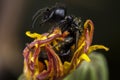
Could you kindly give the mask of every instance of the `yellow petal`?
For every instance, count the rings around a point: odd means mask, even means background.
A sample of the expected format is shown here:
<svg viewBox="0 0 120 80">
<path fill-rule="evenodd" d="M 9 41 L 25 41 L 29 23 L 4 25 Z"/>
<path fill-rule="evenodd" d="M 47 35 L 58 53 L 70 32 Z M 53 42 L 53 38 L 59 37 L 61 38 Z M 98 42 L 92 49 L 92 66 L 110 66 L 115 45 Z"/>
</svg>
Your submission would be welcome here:
<svg viewBox="0 0 120 80">
<path fill-rule="evenodd" d="M 38 44 L 35 44 L 35 47 L 38 48 Z"/>
<path fill-rule="evenodd" d="M 64 73 L 66 74 L 68 71 L 71 65 L 71 64 L 72 63 L 65 61 L 63 66 L 64 68 Z"/>
<path fill-rule="evenodd" d="M 56 49 L 59 50 L 59 46 L 58 45 L 57 47 L 58 43 L 55 39 L 53 42 L 53 47 L 54 45 Z"/>
<path fill-rule="evenodd" d="M 74 54 L 75 54 L 82 50 L 82 49 L 85 45 L 85 42 L 83 42 L 78 48 L 75 52 Z"/>
<path fill-rule="evenodd" d="M 28 37 L 33 38 L 37 38 L 41 37 L 41 35 L 37 33 L 32 33 L 29 31 L 27 31 L 26 34 Z"/>
<path fill-rule="evenodd" d="M 80 62 L 82 60 L 88 61 L 86 62 L 90 62 L 91 61 L 87 54 L 86 53 L 82 53 L 80 57 L 79 58 Z"/>
<path fill-rule="evenodd" d="M 34 57 L 31 57 L 31 61 L 34 62 Z"/>
<path fill-rule="evenodd" d="M 92 45 L 94 46 L 90 46 L 87 53 L 88 54 L 95 50 L 99 49 L 103 49 L 107 51 L 110 49 L 102 45 Z"/>
</svg>

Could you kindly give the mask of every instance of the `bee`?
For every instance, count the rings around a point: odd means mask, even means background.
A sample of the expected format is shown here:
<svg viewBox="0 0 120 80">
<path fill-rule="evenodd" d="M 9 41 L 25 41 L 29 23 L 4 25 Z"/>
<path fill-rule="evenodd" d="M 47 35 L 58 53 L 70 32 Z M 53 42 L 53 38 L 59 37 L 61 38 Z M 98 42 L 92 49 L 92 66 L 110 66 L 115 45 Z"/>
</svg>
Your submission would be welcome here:
<svg viewBox="0 0 120 80">
<path fill-rule="evenodd" d="M 70 58 L 72 55 L 71 46 L 75 45 L 75 49 L 74 52 L 77 48 L 78 40 L 81 34 L 83 29 L 82 27 L 83 23 L 81 19 L 82 18 L 78 18 L 72 15 L 67 15 L 67 8 L 66 10 L 65 6 L 54 6 L 50 8 L 45 8 L 38 10 L 38 12 L 34 15 L 33 20 L 33 25 L 34 27 L 35 23 L 39 18 L 41 16 L 40 24 L 53 23 L 55 23 L 55 25 L 53 25 L 53 29 L 54 28 L 57 26 L 59 26 L 60 30 L 61 28 L 62 33 L 66 31 L 70 33 L 65 37 L 64 41 L 59 42 L 56 46 L 53 46 L 53 48 L 59 56 L 61 58 L 62 62 L 67 61 L 65 60 L 70 61 L 71 58 Z M 59 48 L 57 51 L 56 47 L 59 46 Z M 52 32 L 52 27 L 51 30 Z M 42 55 L 45 53 L 41 54 Z M 42 56 L 41 57 L 42 59 Z"/>
</svg>

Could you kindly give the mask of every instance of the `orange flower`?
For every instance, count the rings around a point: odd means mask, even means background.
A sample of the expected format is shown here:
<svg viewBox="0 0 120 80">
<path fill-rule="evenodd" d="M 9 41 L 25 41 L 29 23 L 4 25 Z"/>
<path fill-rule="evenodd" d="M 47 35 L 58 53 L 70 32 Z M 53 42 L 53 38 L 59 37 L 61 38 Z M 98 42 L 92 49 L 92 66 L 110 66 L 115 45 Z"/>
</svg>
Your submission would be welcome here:
<svg viewBox="0 0 120 80">
<path fill-rule="evenodd" d="M 85 60 L 85 61 L 90 62 L 90 58 L 88 57 L 89 53 L 90 53 L 94 50 L 99 49 L 103 49 L 108 50 L 108 48 L 107 48 L 102 45 L 93 45 L 91 46 L 93 34 L 94 28 L 94 26 L 91 20 L 87 20 L 84 24 L 84 30 L 78 42 L 78 47 L 74 53 L 70 62 L 66 61 L 62 62 L 60 58 L 54 50 L 53 47 L 54 45 L 59 44 L 59 41 L 64 41 L 64 38 L 70 33 L 66 31 L 63 34 L 61 31 L 58 27 L 54 29 L 52 33 L 46 33 L 42 34 L 34 33 L 26 32 L 26 35 L 32 38 L 34 38 L 34 41 L 27 45 L 23 52 L 24 58 L 24 75 L 25 75 L 27 80 L 37 80 L 35 79 L 41 80 L 45 80 L 47 79 L 52 80 L 56 80 L 64 78 L 65 76 L 74 70 L 79 66 L 80 66 L 81 62 Z M 44 55 L 48 58 L 43 60 L 44 61 L 39 60 L 39 56 L 43 57 L 40 55 L 42 51 L 43 52 L 48 55 Z M 75 49 L 74 48 L 74 46 L 71 46 L 71 50 Z"/>
</svg>

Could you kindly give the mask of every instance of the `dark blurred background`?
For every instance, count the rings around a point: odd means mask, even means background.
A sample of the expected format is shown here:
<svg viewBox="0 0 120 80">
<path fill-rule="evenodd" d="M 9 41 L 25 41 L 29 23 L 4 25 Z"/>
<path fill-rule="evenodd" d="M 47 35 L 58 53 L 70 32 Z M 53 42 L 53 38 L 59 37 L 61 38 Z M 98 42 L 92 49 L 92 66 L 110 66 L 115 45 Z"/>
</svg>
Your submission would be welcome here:
<svg viewBox="0 0 120 80">
<path fill-rule="evenodd" d="M 29 39 L 25 34 L 25 33 L 27 30 L 39 32 L 44 30 L 42 29 L 44 28 L 36 27 L 33 29 L 31 26 L 32 22 L 32 18 L 36 11 L 44 7 L 49 7 L 55 5 L 56 2 L 65 4 L 68 10 L 68 14 L 72 14 L 85 20 L 86 19 L 90 19 L 94 22 L 95 28 L 93 43 L 94 44 L 102 44 L 110 48 L 111 49 L 107 52 L 104 51 L 102 52 L 105 56 L 108 62 L 109 74 L 109 79 L 111 80 L 115 80 L 119 79 L 119 72 L 120 64 L 119 59 L 120 53 L 119 49 L 120 41 L 120 33 L 119 29 L 120 29 L 119 21 L 120 14 L 119 9 L 120 11 L 119 2 L 120 1 L 114 0 L 42 0 L 0 0 L 0 80 L 17 80 L 18 76 L 23 72 L 23 58 L 22 51 L 24 48 L 26 43 L 31 41 L 33 39 Z"/>
</svg>

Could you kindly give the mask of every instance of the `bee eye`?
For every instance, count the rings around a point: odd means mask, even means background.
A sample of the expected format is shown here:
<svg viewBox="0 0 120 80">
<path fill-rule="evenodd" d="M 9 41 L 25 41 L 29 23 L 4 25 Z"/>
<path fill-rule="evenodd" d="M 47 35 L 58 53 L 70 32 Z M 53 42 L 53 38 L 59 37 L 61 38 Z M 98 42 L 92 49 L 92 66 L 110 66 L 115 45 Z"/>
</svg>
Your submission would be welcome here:
<svg viewBox="0 0 120 80">
<path fill-rule="evenodd" d="M 65 16 L 65 10 L 61 9 L 58 9 L 55 11 L 55 15 L 63 17 Z"/>
<path fill-rule="evenodd" d="M 55 9 L 51 12 L 55 12 L 54 13 L 52 17 L 54 20 L 59 21 L 65 18 L 66 14 L 66 12 L 64 8 L 57 8 Z"/>
</svg>

